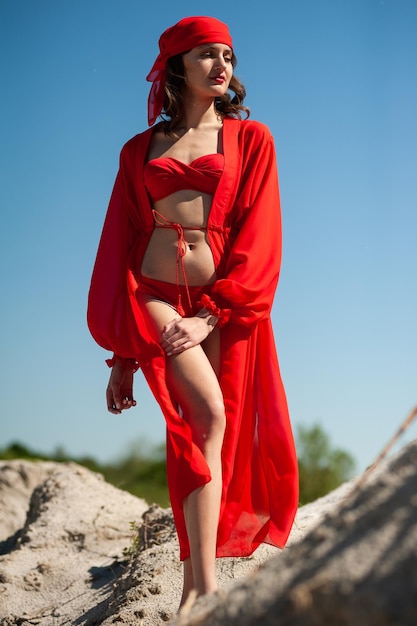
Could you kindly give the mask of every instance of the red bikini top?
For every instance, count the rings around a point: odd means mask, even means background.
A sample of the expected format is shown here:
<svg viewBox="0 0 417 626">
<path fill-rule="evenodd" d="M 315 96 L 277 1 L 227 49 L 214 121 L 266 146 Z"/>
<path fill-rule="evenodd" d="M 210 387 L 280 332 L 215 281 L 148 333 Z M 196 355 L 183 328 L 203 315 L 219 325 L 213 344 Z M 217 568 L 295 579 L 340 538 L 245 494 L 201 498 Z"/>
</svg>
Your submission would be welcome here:
<svg viewBox="0 0 417 626">
<path fill-rule="evenodd" d="M 144 165 L 144 184 L 153 202 L 160 200 L 179 190 L 190 189 L 213 195 L 215 191 L 224 167 L 224 154 L 215 153 L 199 157 L 189 164 L 184 163 L 172 157 L 162 157 L 150 160 Z"/>
</svg>

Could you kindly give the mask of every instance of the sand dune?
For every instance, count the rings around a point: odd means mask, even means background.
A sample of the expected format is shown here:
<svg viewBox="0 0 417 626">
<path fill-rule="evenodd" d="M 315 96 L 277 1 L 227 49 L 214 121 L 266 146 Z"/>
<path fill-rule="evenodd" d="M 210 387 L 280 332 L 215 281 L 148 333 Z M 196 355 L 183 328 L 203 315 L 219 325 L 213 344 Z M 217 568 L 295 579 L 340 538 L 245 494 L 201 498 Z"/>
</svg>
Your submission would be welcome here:
<svg viewBox="0 0 417 626">
<path fill-rule="evenodd" d="M 75 464 L 15 461 L 0 463 L 0 626 L 39 624 L 43 626 L 133 624 L 137 626 L 182 625 L 273 626 L 383 626 L 394 625 L 409 626 L 417 624 L 417 445 L 416 441 L 378 468 L 358 490 L 354 490 L 355 480 L 345 484 L 329 495 L 299 509 L 287 548 L 283 552 L 264 545 L 251 558 L 218 560 L 218 571 L 221 587 L 219 592 L 198 601 L 176 617 L 181 589 L 181 567 L 178 560 L 178 548 L 170 509 L 160 509 L 111 486 L 99 476 Z M 124 553 L 132 547 L 131 521 L 140 525 L 140 549 L 127 558 Z"/>
</svg>

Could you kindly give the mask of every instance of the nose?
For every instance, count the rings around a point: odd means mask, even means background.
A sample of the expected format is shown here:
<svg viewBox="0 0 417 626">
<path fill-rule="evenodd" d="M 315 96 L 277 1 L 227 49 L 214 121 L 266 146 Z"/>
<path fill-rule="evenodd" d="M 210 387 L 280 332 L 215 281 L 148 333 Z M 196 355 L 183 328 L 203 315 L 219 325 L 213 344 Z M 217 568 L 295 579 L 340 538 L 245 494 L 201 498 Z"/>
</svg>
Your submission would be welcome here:
<svg viewBox="0 0 417 626">
<path fill-rule="evenodd" d="M 216 67 L 218 67 L 222 69 L 225 69 L 226 67 L 226 62 L 222 55 L 218 55 L 216 59 Z"/>
</svg>

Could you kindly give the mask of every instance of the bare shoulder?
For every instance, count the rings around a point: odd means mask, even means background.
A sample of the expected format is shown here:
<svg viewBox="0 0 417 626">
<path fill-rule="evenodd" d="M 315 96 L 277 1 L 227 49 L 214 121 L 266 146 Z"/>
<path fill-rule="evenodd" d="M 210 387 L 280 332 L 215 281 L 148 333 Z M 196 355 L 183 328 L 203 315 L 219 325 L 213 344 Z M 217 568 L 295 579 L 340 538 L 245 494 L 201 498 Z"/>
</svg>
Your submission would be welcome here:
<svg viewBox="0 0 417 626">
<path fill-rule="evenodd" d="M 158 151 L 163 152 L 169 149 L 176 140 L 177 139 L 166 134 L 162 127 L 157 127 L 152 134 L 151 141 L 151 147 Z"/>
</svg>

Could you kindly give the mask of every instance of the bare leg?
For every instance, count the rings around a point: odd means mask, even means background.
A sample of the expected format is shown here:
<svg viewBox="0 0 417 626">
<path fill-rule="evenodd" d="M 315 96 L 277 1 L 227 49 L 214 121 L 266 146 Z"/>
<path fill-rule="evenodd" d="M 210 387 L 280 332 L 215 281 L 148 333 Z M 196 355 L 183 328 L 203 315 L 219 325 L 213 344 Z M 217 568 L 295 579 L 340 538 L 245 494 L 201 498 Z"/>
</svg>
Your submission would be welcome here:
<svg viewBox="0 0 417 626">
<path fill-rule="evenodd" d="M 191 586 L 201 595 L 216 590 L 215 565 L 216 543 L 222 485 L 221 451 L 225 426 L 225 417 L 223 399 L 215 373 L 203 350 L 199 346 L 167 360 L 167 372 L 169 386 L 182 409 L 185 418 L 191 426 L 194 440 L 203 452 L 211 473 L 212 480 L 200 488 L 192 492 L 184 501 L 184 514 L 190 546 L 190 563 L 184 564 L 184 602 Z"/>
<path fill-rule="evenodd" d="M 212 480 L 202 487 L 192 492 L 184 501 L 184 511 L 187 530 L 190 543 L 190 564 L 184 564 L 184 587 L 188 586 L 189 578 L 191 573 L 193 585 L 199 595 L 217 590 L 217 583 L 215 575 L 216 542 L 219 516 L 222 482 L 221 460 L 220 455 L 223 436 L 220 432 L 217 437 L 208 437 L 206 445 L 202 447 L 206 459 L 211 472 Z M 188 566 L 192 572 L 187 571 Z"/>
<path fill-rule="evenodd" d="M 191 558 L 189 558 L 183 561 L 183 586 L 182 595 L 180 603 L 180 608 L 184 605 L 188 598 L 190 594 L 195 588 L 193 572 L 192 569 Z"/>
<path fill-rule="evenodd" d="M 184 418 L 190 425 L 193 435 L 193 439 L 202 451 L 209 467 L 212 479 L 209 483 L 191 493 L 184 501 L 184 514 L 190 546 L 190 559 L 184 562 L 184 586 L 181 604 L 185 602 L 191 589 L 195 589 L 199 596 L 217 589 L 215 566 L 216 544 L 222 486 L 221 451 L 226 421 L 222 394 L 215 371 L 218 367 L 219 353 L 219 340 L 218 331 L 213 331 L 206 342 L 207 355 L 201 346 L 197 346 L 177 355 L 167 358 L 167 384 L 183 412 Z M 163 326 L 172 319 L 172 309 L 160 302 L 149 301 L 146 307 L 159 338 Z"/>
</svg>

